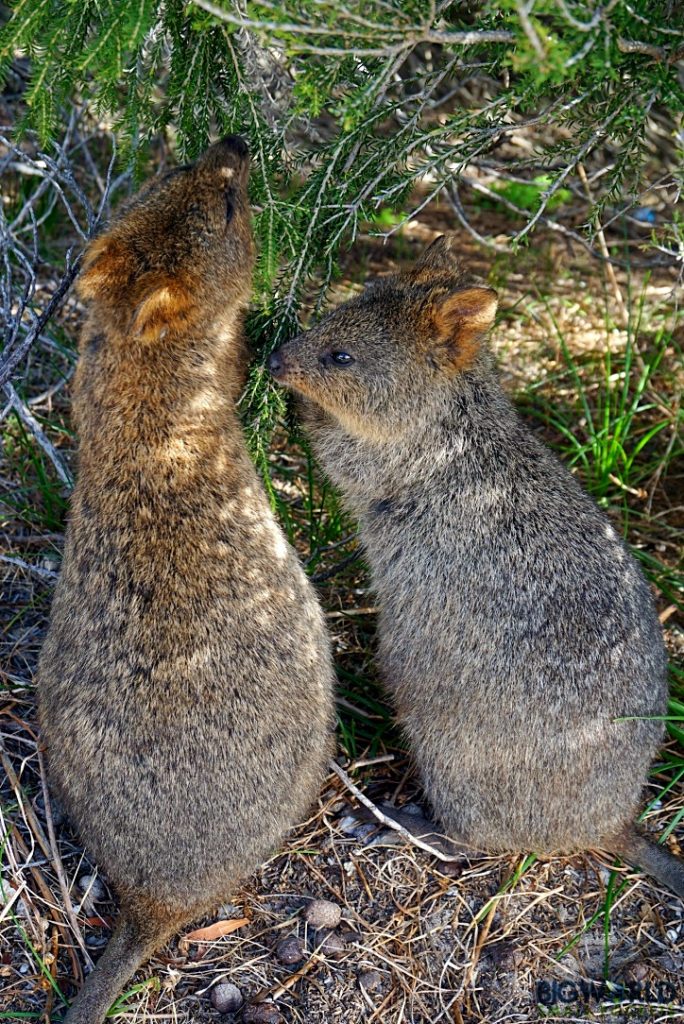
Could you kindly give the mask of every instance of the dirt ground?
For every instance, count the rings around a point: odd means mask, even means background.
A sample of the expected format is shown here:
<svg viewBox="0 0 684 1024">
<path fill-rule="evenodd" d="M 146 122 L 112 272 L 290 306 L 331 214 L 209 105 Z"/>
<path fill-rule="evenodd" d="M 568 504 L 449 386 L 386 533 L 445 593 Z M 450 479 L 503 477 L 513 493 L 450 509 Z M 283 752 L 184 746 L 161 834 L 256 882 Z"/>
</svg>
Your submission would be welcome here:
<svg viewBox="0 0 684 1024">
<path fill-rule="evenodd" d="M 130 986 L 115 1019 L 132 1024 L 247 1021 L 297 1024 L 534 1022 L 539 1020 L 676 1021 L 684 1014 L 684 905 L 647 878 L 595 853 L 543 862 L 524 856 L 497 857 L 449 868 L 385 830 L 360 821 L 354 814 L 356 802 L 332 772 L 308 823 L 204 925 L 247 918 L 234 932 L 209 939 L 180 937 L 157 954 Z M 107 941 L 117 907 L 110 891 L 67 826 L 48 817 L 35 722 L 33 673 L 44 632 L 62 535 L 46 516 L 33 526 L 9 507 L 2 517 L 0 541 L 7 552 L 30 562 L 35 571 L 1 565 L 0 731 L 5 772 L 0 803 L 2 834 L 0 853 L 4 906 L 0 906 L 0 1020 L 44 1020 L 74 993 L 88 955 L 96 956 Z M 606 324 L 606 309 L 615 311 L 615 289 L 598 264 L 580 248 L 543 232 L 519 256 L 491 257 L 463 233 L 464 258 L 499 289 L 504 315 L 494 337 L 506 385 L 519 396 L 533 383 L 554 402 L 568 401 L 572 383 L 558 373 L 562 359 L 551 313 L 575 358 L 625 348 L 626 331 Z M 345 548 L 326 552 L 317 568 L 341 677 L 363 681 L 342 686 L 340 761 L 372 800 L 421 800 L 401 738 L 393 727 L 373 669 L 373 598 L 361 563 L 327 577 Z M 627 509 L 649 515 L 630 514 L 628 536 L 670 569 L 675 565 L 683 502 L 681 467 L 607 507 L 618 523 Z M 331 301 L 345 297 L 365 278 L 407 263 L 439 232 L 456 226 L 448 209 L 433 204 L 386 245 L 365 235 L 346 256 L 346 272 Z M 684 791 L 672 764 L 684 766 L 681 749 L 671 739 L 652 782 L 646 828 L 657 835 L 684 817 Z M 675 273 L 663 270 L 648 277 L 633 271 L 630 290 L 644 294 L 654 328 L 674 302 Z M 304 457 L 282 434 L 274 447 L 275 480 L 296 513 Z M 342 920 L 332 934 L 314 931 L 305 920 L 306 907 L 318 897 L 339 905 Z M 655 592 L 674 661 L 682 657 L 681 619 L 666 592 Z M 226 980 L 236 985 L 249 1008 L 221 1015 L 211 988 Z M 68 416 L 68 390 L 50 399 L 55 417 Z M 63 313 L 64 329 L 73 337 L 79 310 L 72 302 Z M 494 236 L 507 228 L 504 216 L 488 212 L 486 228 Z M 10 451 L 1 470 L 16 483 L 22 470 Z M 667 845 L 681 854 L 682 824 L 671 830 Z M 559 440 L 555 427 L 530 419 L 550 443 Z M 279 943 L 290 935 L 302 941 L 288 958 Z M 627 277 L 619 270 L 616 286 L 627 295 Z M 671 372 L 678 358 L 674 348 L 664 356 Z"/>
</svg>

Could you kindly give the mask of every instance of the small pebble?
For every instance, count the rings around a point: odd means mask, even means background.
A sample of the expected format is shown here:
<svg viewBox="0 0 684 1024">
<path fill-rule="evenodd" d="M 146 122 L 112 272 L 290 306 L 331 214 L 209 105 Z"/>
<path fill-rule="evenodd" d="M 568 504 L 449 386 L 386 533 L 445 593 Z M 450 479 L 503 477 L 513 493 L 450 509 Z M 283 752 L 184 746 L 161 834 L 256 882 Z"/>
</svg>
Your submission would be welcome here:
<svg viewBox="0 0 684 1024">
<path fill-rule="evenodd" d="M 283 964 L 290 965 L 301 962 L 304 957 L 303 941 L 293 934 L 282 939 L 276 944 L 275 951 L 275 955 L 279 962 Z"/>
<path fill-rule="evenodd" d="M 93 901 L 98 902 L 105 899 L 105 892 L 103 884 L 95 875 L 85 874 L 79 878 L 78 883 L 80 890 L 85 893 L 88 892 L 89 898 Z"/>
<path fill-rule="evenodd" d="M 341 937 L 334 932 L 322 932 L 316 935 L 316 946 L 319 952 L 325 956 L 337 959 L 341 957 L 345 951 L 346 947 L 345 943 Z"/>
<path fill-rule="evenodd" d="M 401 806 L 401 811 L 406 814 L 423 817 L 425 812 L 417 803 L 409 802 Z M 392 805 L 387 804 L 391 809 Z"/>
<path fill-rule="evenodd" d="M 225 920 L 241 917 L 242 916 L 241 907 L 230 903 L 225 903 L 219 907 L 216 915 L 218 919 Z"/>
<path fill-rule="evenodd" d="M 341 910 L 338 905 L 330 901 L 318 899 L 312 901 L 305 910 L 304 914 L 304 918 L 308 925 L 315 929 L 334 929 L 339 923 L 341 919 Z"/>
<path fill-rule="evenodd" d="M 244 1024 L 284 1024 L 284 1019 L 275 1005 L 269 1001 L 248 1005 L 245 1009 L 243 1015 L 243 1020 Z"/>
<path fill-rule="evenodd" d="M 625 979 L 629 982 L 633 982 L 642 983 L 648 976 L 648 967 L 643 963 L 638 962 L 628 966 L 624 972 Z"/>
<path fill-rule="evenodd" d="M 357 839 L 363 840 L 377 831 L 377 824 L 363 822 L 351 815 L 347 815 L 338 821 L 338 827 L 342 833 Z"/>
<path fill-rule="evenodd" d="M 385 829 L 369 841 L 365 843 L 366 848 L 370 848 L 380 846 L 386 847 L 387 846 L 401 845 L 405 843 L 405 839 L 395 830 L 389 829 Z"/>
<path fill-rule="evenodd" d="M 440 861 L 436 866 L 438 871 L 443 875 L 450 878 L 460 878 L 467 864 L 467 860 L 462 860 L 450 861 L 446 862 Z"/>
<path fill-rule="evenodd" d="M 353 815 L 346 815 L 337 822 L 338 827 L 343 834 L 350 835 L 355 835 L 360 823 L 358 818 Z"/>
<path fill-rule="evenodd" d="M 379 972 L 374 970 L 370 970 L 362 973 L 359 977 L 359 982 L 362 988 L 369 993 L 376 992 L 381 988 L 382 982 L 382 978 Z"/>
<path fill-rule="evenodd" d="M 234 1013 L 240 1009 L 243 1003 L 243 997 L 240 991 L 234 984 L 226 982 L 221 982 L 214 986 L 211 991 L 211 1002 L 213 1007 L 219 1012 L 223 1014 Z"/>
</svg>

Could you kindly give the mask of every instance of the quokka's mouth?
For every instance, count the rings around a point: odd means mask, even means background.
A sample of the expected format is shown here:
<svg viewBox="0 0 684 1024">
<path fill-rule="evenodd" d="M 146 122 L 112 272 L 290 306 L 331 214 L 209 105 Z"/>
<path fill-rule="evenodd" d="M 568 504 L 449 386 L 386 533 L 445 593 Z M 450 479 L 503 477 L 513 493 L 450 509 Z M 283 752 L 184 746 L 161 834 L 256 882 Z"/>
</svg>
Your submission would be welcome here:
<svg viewBox="0 0 684 1024">
<path fill-rule="evenodd" d="M 288 369 L 286 360 L 281 350 L 275 350 L 269 357 L 267 363 L 267 368 L 273 377 L 280 382 L 284 382 L 288 374 Z"/>
<path fill-rule="evenodd" d="M 313 382 L 303 370 L 297 365 L 288 360 L 281 348 L 270 355 L 266 365 L 273 378 L 281 385 L 308 398 Z"/>
</svg>

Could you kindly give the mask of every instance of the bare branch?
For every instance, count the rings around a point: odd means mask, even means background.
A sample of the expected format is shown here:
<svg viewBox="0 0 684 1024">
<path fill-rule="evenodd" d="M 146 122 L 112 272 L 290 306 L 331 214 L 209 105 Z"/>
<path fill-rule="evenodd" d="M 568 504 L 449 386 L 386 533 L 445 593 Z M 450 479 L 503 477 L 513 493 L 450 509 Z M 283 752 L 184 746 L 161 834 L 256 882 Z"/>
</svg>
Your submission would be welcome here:
<svg viewBox="0 0 684 1024">
<path fill-rule="evenodd" d="M 348 775 L 335 761 L 330 761 L 329 767 L 341 780 L 345 786 L 373 816 L 378 822 L 395 831 L 408 842 L 441 861 L 449 863 L 460 860 L 464 857 L 464 850 L 457 850 L 457 845 L 448 839 L 454 849 L 454 853 L 445 853 L 414 835 L 392 818 L 382 812 L 352 781 Z"/>
<path fill-rule="evenodd" d="M 528 3 L 523 3 L 522 0 L 516 0 L 516 8 L 521 25 L 539 60 L 546 60 L 546 51 L 532 22 L 529 15 L 534 5 L 534 0 L 532 0 Z"/>
<path fill-rule="evenodd" d="M 309 43 L 305 40 L 313 36 L 333 37 L 336 33 L 331 27 L 318 25 L 308 22 L 277 21 L 265 19 L 250 19 L 237 9 L 230 11 L 208 0 L 191 0 L 192 3 L 224 22 L 257 32 L 269 31 L 276 36 L 282 34 L 302 36 L 298 50 L 314 55 L 349 57 L 389 57 L 402 51 L 408 51 L 424 43 L 460 46 L 470 46 L 485 43 L 512 43 L 515 39 L 514 33 L 506 30 L 479 30 L 456 32 L 441 31 L 433 28 L 429 22 L 423 25 L 405 27 L 394 24 L 367 23 L 367 32 L 344 25 L 344 46 L 320 46 Z M 389 41 L 382 47 L 365 45 L 352 41 L 356 39 L 366 40 L 371 32 L 373 38 L 384 37 Z M 343 10 L 339 13 L 352 20 L 349 13 Z"/>
<path fill-rule="evenodd" d="M 605 254 L 600 250 L 593 247 L 586 237 L 545 213 L 540 219 L 540 223 L 549 229 L 577 243 L 594 258 L 600 261 L 608 260 L 612 265 L 624 268 L 666 266 L 675 266 L 679 261 L 678 253 L 668 253 L 665 258 L 658 257 L 621 259 Z M 505 196 L 489 188 L 481 182 L 462 173 L 457 180 L 463 184 L 496 202 L 522 218 L 528 218 L 529 211 L 515 204 Z M 459 197 L 455 197 L 451 190 L 453 185 L 446 191 L 457 217 L 472 236 L 488 248 L 492 248 L 496 245 L 478 234 L 468 221 Z M 510 252 L 509 244 L 516 239 L 511 235 L 509 243 L 501 247 L 501 251 Z"/>
<path fill-rule="evenodd" d="M 11 377 L 16 368 L 57 311 L 68 293 L 78 272 L 81 258 L 80 253 L 72 263 L 71 256 L 73 250 L 69 250 L 66 256 L 64 273 L 60 282 L 43 311 L 25 335 L 21 342 L 0 362 L 0 386 L 4 386 Z M 15 323 L 15 336 L 19 333 L 20 325 Z M 10 343 L 5 342 L 5 352 L 10 347 Z M 32 279 L 32 294 L 35 281 L 35 275 Z"/>
<path fill-rule="evenodd" d="M 13 566 L 36 576 L 48 583 L 54 584 L 58 577 L 58 573 L 48 569 L 28 563 L 24 560 L 19 558 L 5 555 L 0 555 L 0 562 Z"/>
<path fill-rule="evenodd" d="M 631 40 L 619 37 L 617 41 L 618 49 L 625 54 L 636 54 L 648 56 L 657 62 L 662 63 L 675 63 L 684 57 L 684 46 L 677 46 L 673 51 L 669 51 L 664 48 L 643 41 Z"/>
<path fill-rule="evenodd" d="M 53 464 L 58 476 L 62 483 L 70 489 L 73 487 L 73 477 L 55 448 L 44 433 L 40 425 L 19 396 L 11 383 L 6 382 L 3 387 L 9 402 L 21 421 L 33 436 Z"/>
<path fill-rule="evenodd" d="M 571 13 L 564 0 L 555 0 L 558 6 L 562 12 L 567 22 L 581 32 L 590 32 L 598 26 L 604 16 L 605 9 L 600 7 L 595 11 L 592 18 L 588 22 L 584 22 L 578 19 Z M 613 6 L 613 3 L 608 6 Z"/>
<path fill-rule="evenodd" d="M 573 155 L 571 160 L 555 179 L 548 189 L 542 193 L 540 205 L 538 209 L 522 230 L 515 236 L 514 241 L 518 242 L 529 233 L 544 214 L 550 200 L 559 190 L 568 176 L 586 156 L 590 152 L 606 137 L 609 127 L 622 112 L 623 107 L 619 106 L 605 119 L 598 128 Z"/>
<path fill-rule="evenodd" d="M 478 243 L 495 252 L 502 253 L 508 252 L 508 246 L 504 246 L 484 237 L 472 226 L 467 218 L 460 199 L 457 182 L 455 182 L 444 190 L 449 200 L 453 210 L 459 222 Z"/>
</svg>

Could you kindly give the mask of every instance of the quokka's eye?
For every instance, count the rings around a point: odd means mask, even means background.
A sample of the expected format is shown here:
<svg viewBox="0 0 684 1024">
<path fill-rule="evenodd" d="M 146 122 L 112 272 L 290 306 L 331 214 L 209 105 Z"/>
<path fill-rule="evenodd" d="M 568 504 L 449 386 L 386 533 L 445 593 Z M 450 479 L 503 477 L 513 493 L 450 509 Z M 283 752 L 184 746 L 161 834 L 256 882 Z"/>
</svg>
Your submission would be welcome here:
<svg viewBox="0 0 684 1024">
<path fill-rule="evenodd" d="M 333 351 L 331 354 L 333 362 L 337 365 L 342 366 L 347 366 L 352 364 L 355 360 L 351 355 L 343 351 Z"/>
</svg>

